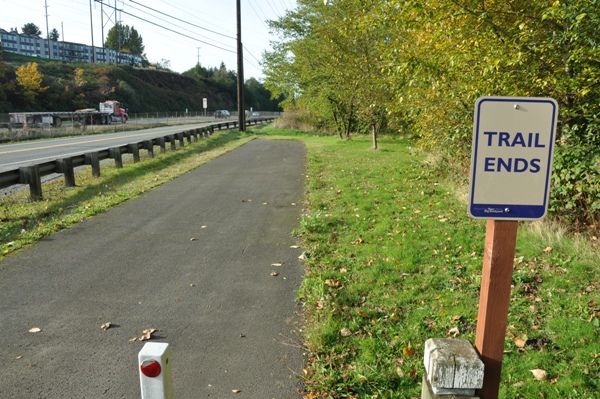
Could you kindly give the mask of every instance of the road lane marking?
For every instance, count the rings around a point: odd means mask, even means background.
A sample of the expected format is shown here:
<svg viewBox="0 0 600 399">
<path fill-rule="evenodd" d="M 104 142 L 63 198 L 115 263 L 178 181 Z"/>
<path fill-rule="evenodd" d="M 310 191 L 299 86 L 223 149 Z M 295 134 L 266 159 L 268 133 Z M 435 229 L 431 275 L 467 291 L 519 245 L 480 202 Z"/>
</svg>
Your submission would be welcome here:
<svg viewBox="0 0 600 399">
<path fill-rule="evenodd" d="M 90 143 L 106 141 L 118 139 L 123 139 L 142 136 L 146 136 L 154 133 L 139 133 L 141 134 L 136 134 L 124 136 L 117 137 L 109 137 L 101 139 L 89 140 L 84 141 L 80 142 L 73 142 L 61 144 L 57 144 L 40 147 L 21 149 L 5 151 L 0 151 L 0 154 L 9 154 L 23 152 L 40 150 L 54 148 Z"/>
</svg>

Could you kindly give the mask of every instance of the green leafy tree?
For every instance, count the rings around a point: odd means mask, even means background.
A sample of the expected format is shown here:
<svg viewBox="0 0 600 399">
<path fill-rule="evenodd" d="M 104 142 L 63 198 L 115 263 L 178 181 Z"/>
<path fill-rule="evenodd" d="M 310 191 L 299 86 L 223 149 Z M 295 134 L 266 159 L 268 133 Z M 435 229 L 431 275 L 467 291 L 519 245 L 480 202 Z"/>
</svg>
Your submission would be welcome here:
<svg viewBox="0 0 600 399">
<path fill-rule="evenodd" d="M 22 33 L 27 35 L 40 37 L 41 33 L 42 33 L 38 26 L 33 23 L 26 23 L 21 29 Z"/>
<path fill-rule="evenodd" d="M 50 40 L 54 41 L 58 41 L 60 37 L 58 30 L 55 28 L 53 28 L 50 32 L 49 36 Z"/>
<path fill-rule="evenodd" d="M 543 0 L 533 2 L 526 0 L 431 0 L 426 2 L 415 0 L 355 0 L 331 1 L 297 0 L 298 7 L 269 25 L 280 37 L 271 50 L 263 55 L 265 85 L 275 97 L 284 96 L 283 107 L 301 109 L 319 126 L 321 122 L 336 129 L 340 137 L 348 138 L 351 131 L 372 131 L 376 147 L 376 133 L 383 125 L 399 131 L 408 129 L 420 138 L 419 143 L 456 162 L 468 165 L 472 130 L 473 104 L 481 95 L 544 97 L 556 98 L 560 106 L 553 191 L 554 212 L 574 222 L 600 225 L 600 178 L 594 172 L 600 159 L 600 67 L 600 8 L 597 0 L 575 0 L 571 1 Z"/>
<path fill-rule="evenodd" d="M 145 57 L 144 51 L 145 47 L 143 43 L 143 39 L 136 29 L 127 25 L 123 25 L 118 23 L 108 31 L 105 43 L 105 47 L 111 49 Z"/>
</svg>

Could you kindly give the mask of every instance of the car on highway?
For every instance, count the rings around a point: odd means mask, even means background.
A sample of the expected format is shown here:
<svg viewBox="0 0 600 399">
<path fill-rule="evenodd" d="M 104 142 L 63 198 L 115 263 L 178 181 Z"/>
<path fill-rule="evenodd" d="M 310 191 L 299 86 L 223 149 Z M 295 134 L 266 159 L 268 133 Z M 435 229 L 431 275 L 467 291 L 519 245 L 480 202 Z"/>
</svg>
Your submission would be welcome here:
<svg viewBox="0 0 600 399">
<path fill-rule="evenodd" d="M 214 114 L 214 117 L 218 119 L 225 119 L 230 117 L 230 112 L 226 110 L 216 110 Z"/>
</svg>

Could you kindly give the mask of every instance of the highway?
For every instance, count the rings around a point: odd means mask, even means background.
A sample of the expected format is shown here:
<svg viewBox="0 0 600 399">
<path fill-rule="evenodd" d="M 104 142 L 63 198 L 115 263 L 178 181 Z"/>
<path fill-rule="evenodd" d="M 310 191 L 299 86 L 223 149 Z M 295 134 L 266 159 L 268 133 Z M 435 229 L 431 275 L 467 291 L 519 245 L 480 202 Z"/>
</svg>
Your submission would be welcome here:
<svg viewBox="0 0 600 399">
<path fill-rule="evenodd" d="M 215 122 L 163 127 L 142 130 L 102 134 L 98 134 L 65 138 L 37 140 L 5 145 L 0 145 L 0 173 L 5 171 L 62 157 L 67 157 L 72 155 L 95 151 L 141 141 L 197 128 L 209 125 Z"/>
</svg>

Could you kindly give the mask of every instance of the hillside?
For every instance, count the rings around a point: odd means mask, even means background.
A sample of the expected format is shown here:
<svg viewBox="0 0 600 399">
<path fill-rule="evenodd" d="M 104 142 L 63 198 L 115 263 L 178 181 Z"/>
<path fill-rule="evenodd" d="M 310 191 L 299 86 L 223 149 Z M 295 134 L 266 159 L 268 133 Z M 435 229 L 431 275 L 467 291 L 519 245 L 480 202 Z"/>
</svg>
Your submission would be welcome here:
<svg viewBox="0 0 600 399">
<path fill-rule="evenodd" d="M 0 113 L 36 111 L 70 111 L 83 108 L 96 107 L 99 102 L 110 99 L 120 100 L 131 113 L 176 111 L 183 112 L 187 109 L 191 112 L 203 110 L 203 98 L 208 98 L 208 112 L 218 109 L 237 110 L 236 95 L 235 73 L 230 71 L 207 78 L 199 77 L 201 73 L 194 73 L 195 68 L 183 74 L 150 68 L 136 68 L 124 65 L 114 65 L 60 62 L 3 52 L 4 60 L 0 59 Z M 270 100 L 270 95 L 256 80 L 252 79 L 246 82 L 246 109 L 273 111 L 278 110 L 277 103 Z M 42 90 L 36 93 L 26 89 L 17 83 L 16 69 L 29 62 L 35 62 L 42 77 Z"/>
</svg>

